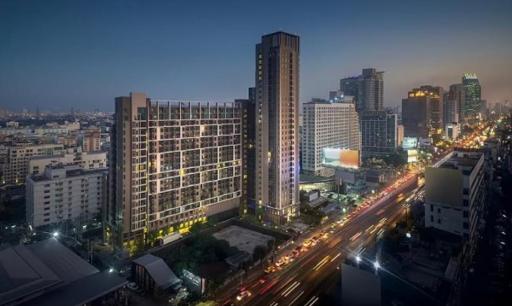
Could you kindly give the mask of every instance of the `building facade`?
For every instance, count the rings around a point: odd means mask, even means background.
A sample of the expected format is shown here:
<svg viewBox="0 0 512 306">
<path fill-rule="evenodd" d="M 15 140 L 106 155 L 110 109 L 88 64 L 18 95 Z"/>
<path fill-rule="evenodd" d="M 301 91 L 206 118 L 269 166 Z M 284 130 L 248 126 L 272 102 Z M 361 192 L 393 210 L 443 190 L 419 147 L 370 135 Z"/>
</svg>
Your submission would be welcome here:
<svg viewBox="0 0 512 306">
<path fill-rule="evenodd" d="M 78 165 L 84 169 L 100 169 L 107 168 L 107 152 L 96 152 L 92 153 L 80 152 L 74 153 L 66 153 L 62 155 L 46 156 L 36 157 L 29 160 L 28 171 L 29 175 L 39 174 L 43 173 L 45 168 L 49 166 L 64 165 Z"/>
<path fill-rule="evenodd" d="M 261 41 L 256 47 L 256 87 L 256 121 L 256 184 L 257 212 L 259 216 L 275 223 L 283 223 L 299 213 L 299 69 L 299 49 L 300 41 L 298 36 L 282 32 L 276 32 L 262 37 Z"/>
<path fill-rule="evenodd" d="M 203 221 L 208 217 L 232 211 L 237 212 L 240 204 L 242 176 L 242 111 L 239 103 L 184 102 L 153 100 L 140 93 L 133 93 L 129 96 L 116 98 L 115 122 L 113 126 L 111 177 L 108 205 L 105 210 L 105 217 L 107 225 L 106 238 L 117 244 L 124 243 L 124 247 L 131 248 L 134 244 L 142 241 L 147 244 L 156 233 L 166 234 L 178 231 L 186 232 L 193 223 Z"/>
<path fill-rule="evenodd" d="M 30 159 L 37 157 L 59 155 L 65 152 L 64 146 L 59 144 L 35 144 L 26 142 L 28 143 L 14 143 L 6 146 L 6 158 L 1 166 L 3 175 L 2 182 L 3 184 L 14 185 L 25 183 L 26 176 L 29 174 L 28 167 Z"/>
<path fill-rule="evenodd" d="M 107 178 L 108 171 L 105 169 L 85 170 L 78 166 L 64 166 L 60 165 L 53 167 L 46 167 L 43 173 L 28 176 L 26 184 L 26 213 L 27 223 L 34 227 L 50 226 L 70 222 L 77 225 L 84 225 L 93 220 L 99 221 L 101 218 L 100 213 L 106 196 Z"/>
<path fill-rule="evenodd" d="M 398 119 L 396 114 L 392 114 L 385 111 L 366 111 L 361 113 L 360 118 L 362 137 L 362 158 L 383 156 L 392 153 L 396 150 L 398 141 L 397 132 Z"/>
<path fill-rule="evenodd" d="M 85 131 L 83 138 L 82 147 L 84 152 L 96 152 L 101 150 L 101 132 L 99 128 L 90 128 Z"/>
<path fill-rule="evenodd" d="M 461 236 L 465 239 L 471 241 L 477 238 L 479 222 L 482 215 L 485 203 L 486 193 L 484 158 L 484 153 L 477 151 L 454 151 L 451 157 L 437 168 L 430 167 L 426 169 L 425 176 L 425 186 L 426 190 L 425 207 L 425 223 L 426 227 L 432 227 Z"/>
<path fill-rule="evenodd" d="M 464 103 L 462 107 L 462 113 L 464 121 L 467 122 L 477 118 L 481 111 L 482 107 L 481 91 L 481 87 L 477 76 L 473 73 L 465 73 L 462 78 L 462 84 L 464 88 Z"/>
<path fill-rule="evenodd" d="M 432 128 L 432 105 L 431 101 L 434 96 L 433 92 L 424 91 L 418 88 L 416 88 L 408 93 L 408 97 L 402 100 L 402 123 L 404 127 L 404 133 L 405 137 L 429 138 Z"/>
<path fill-rule="evenodd" d="M 254 215 L 256 206 L 255 193 L 255 177 L 254 173 L 256 173 L 256 158 L 255 154 L 256 150 L 255 145 L 256 127 L 255 118 L 256 120 L 255 88 L 251 87 L 248 92 L 249 94 L 248 99 L 241 99 L 234 101 L 241 104 L 242 114 L 242 145 L 243 149 L 242 160 L 243 173 L 242 180 L 242 195 L 240 211 L 241 215 L 245 215 L 251 211 Z"/>
<path fill-rule="evenodd" d="M 356 108 L 358 112 L 363 111 L 381 111 L 384 109 L 383 104 L 383 76 L 384 72 L 379 72 L 372 68 L 366 68 L 362 70 L 362 74 L 359 78 L 359 82 Z"/>
<path fill-rule="evenodd" d="M 359 119 L 353 103 L 333 103 L 326 101 L 313 101 L 304 104 L 303 109 L 302 146 L 302 169 L 305 173 L 323 176 L 330 176 L 334 175 L 334 170 L 326 168 L 322 166 L 322 150 L 325 148 L 335 148 L 356 150 L 361 151 L 361 134 L 359 128 Z"/>
</svg>

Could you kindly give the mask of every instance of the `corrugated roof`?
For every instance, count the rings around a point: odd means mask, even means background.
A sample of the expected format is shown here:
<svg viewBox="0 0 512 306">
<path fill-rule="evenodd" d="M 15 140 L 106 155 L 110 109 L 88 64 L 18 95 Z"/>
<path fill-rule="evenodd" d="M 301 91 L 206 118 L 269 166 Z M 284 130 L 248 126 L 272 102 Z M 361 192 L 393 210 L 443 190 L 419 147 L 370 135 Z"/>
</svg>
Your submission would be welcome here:
<svg viewBox="0 0 512 306">
<path fill-rule="evenodd" d="M 166 289 L 176 284 L 182 282 L 173 272 L 169 267 L 163 260 L 162 258 L 149 254 L 148 254 L 134 260 L 133 262 L 145 268 L 155 282 L 157 286 L 163 289 Z"/>
</svg>

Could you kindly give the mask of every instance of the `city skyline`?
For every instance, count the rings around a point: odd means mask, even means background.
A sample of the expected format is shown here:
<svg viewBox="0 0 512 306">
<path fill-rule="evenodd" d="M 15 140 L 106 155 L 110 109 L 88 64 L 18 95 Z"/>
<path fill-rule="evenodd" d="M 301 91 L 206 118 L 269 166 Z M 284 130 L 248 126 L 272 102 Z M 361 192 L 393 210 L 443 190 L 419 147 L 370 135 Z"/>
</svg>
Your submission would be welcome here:
<svg viewBox="0 0 512 306">
<path fill-rule="evenodd" d="M 512 4 L 505 1 L 482 2 L 462 1 L 418 3 L 405 7 L 394 1 L 386 4 L 370 1 L 343 3 L 327 3 L 321 7 L 308 4 L 274 3 L 275 11 L 266 12 L 266 18 L 258 18 L 266 4 L 223 2 L 208 5 L 212 10 L 194 11 L 194 5 L 182 2 L 145 4 L 134 1 L 119 3 L 80 2 L 72 4 L 56 1 L 48 3 L 1 1 L 0 6 L 0 34 L 6 42 L 0 50 L 0 107 L 15 110 L 24 108 L 54 111 L 64 109 L 113 111 L 112 98 L 131 90 L 149 92 L 155 96 L 189 100 L 229 101 L 244 97 L 253 77 L 253 43 L 263 33 L 270 33 L 282 29 L 301 36 L 302 46 L 300 97 L 302 104 L 314 97 L 326 97 L 329 90 L 337 90 L 340 78 L 358 75 L 362 68 L 372 67 L 385 72 L 384 106 L 397 106 L 410 88 L 428 84 L 445 87 L 460 82 L 465 71 L 477 73 L 483 88 L 482 97 L 490 104 L 512 99 L 512 93 L 506 86 L 512 78 L 512 64 L 508 59 L 512 44 L 506 29 L 511 27 Z M 286 18 L 280 18 L 279 11 L 290 10 Z"/>
</svg>

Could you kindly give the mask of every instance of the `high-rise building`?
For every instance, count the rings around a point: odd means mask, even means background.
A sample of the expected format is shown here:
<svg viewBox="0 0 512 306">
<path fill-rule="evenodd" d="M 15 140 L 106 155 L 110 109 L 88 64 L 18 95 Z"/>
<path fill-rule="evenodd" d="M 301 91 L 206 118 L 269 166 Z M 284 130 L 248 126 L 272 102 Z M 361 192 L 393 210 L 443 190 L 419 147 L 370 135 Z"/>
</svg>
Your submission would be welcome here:
<svg viewBox="0 0 512 306">
<path fill-rule="evenodd" d="M 458 235 L 470 240 L 476 240 L 478 224 L 482 216 L 486 198 L 484 156 L 483 152 L 467 151 L 455 151 L 448 159 L 437 168 L 431 167 L 426 169 L 425 176 L 425 188 L 426 192 L 425 203 L 425 223 L 426 227 L 432 227 Z"/>
<path fill-rule="evenodd" d="M 256 131 L 255 116 L 256 107 L 255 100 L 255 88 L 251 87 L 248 91 L 248 99 L 238 99 L 234 102 L 240 103 L 242 111 L 242 145 L 243 149 L 242 162 L 243 173 L 242 182 L 242 195 L 240 211 L 241 215 L 245 215 L 250 209 L 254 214 L 255 206 L 255 178 L 254 173 L 256 172 L 255 139 Z"/>
<path fill-rule="evenodd" d="M 380 111 L 384 110 L 383 105 L 383 76 L 384 72 L 378 72 L 373 68 L 366 68 L 362 70 L 362 74 L 359 78 L 357 101 L 356 109 L 360 112 L 361 111 Z"/>
<path fill-rule="evenodd" d="M 129 96 L 116 98 L 112 143 L 110 183 L 112 188 L 105 216 L 107 222 L 106 237 L 112 236 L 113 242 L 131 248 L 133 243 L 143 241 L 150 243 L 147 238 L 176 231 L 185 232 L 190 225 L 213 215 L 238 212 L 242 190 L 242 141 L 241 137 L 242 123 L 242 111 L 239 103 L 180 102 L 148 99 L 143 93 L 133 93 Z"/>
<path fill-rule="evenodd" d="M 402 100 L 402 123 L 404 126 L 404 133 L 406 137 L 411 137 L 428 138 L 431 134 L 439 129 L 443 132 L 442 123 L 442 106 L 440 110 L 442 103 L 441 98 L 439 94 L 441 91 L 430 90 L 428 86 L 423 86 L 419 88 L 415 88 L 408 93 L 408 97 Z"/>
<path fill-rule="evenodd" d="M 259 216 L 262 211 L 267 220 L 277 223 L 285 222 L 299 213 L 299 90 L 299 37 L 282 31 L 262 36 L 261 42 L 256 46 L 256 151 L 256 185 L 257 209 Z"/>
<path fill-rule="evenodd" d="M 340 80 L 340 91 L 345 95 L 352 96 L 356 98 L 356 100 L 359 93 L 359 76 L 353 76 L 355 77 L 350 77 L 344 78 Z"/>
<path fill-rule="evenodd" d="M 444 88 L 437 86 L 426 85 L 422 85 L 424 86 L 420 86 L 419 90 L 429 94 L 428 95 L 430 100 L 430 116 L 431 126 L 433 133 L 442 134 L 444 129 L 444 124 L 443 119 L 444 113 L 443 109 L 444 103 L 443 98 L 444 100 Z"/>
<path fill-rule="evenodd" d="M 333 148 L 357 150 L 361 151 L 361 137 L 358 116 L 353 103 L 333 103 L 326 101 L 312 101 L 304 104 L 303 111 L 302 144 L 302 157 L 303 171 L 314 175 L 329 176 L 334 175 L 334 170 L 326 168 L 322 166 L 322 150 L 326 148 Z"/>
<path fill-rule="evenodd" d="M 465 92 L 464 88 L 462 84 L 452 84 L 449 88 L 448 94 L 444 96 L 446 96 L 445 101 L 444 114 L 444 119 L 445 125 L 449 123 L 459 123 L 463 117 L 462 111 L 462 107 L 465 102 Z"/>
<path fill-rule="evenodd" d="M 366 111 L 361 113 L 360 120 L 362 135 L 362 158 L 383 156 L 393 152 L 396 150 L 398 141 L 397 136 L 397 128 L 398 122 L 397 115 L 383 111 Z"/>
<path fill-rule="evenodd" d="M 100 213 L 105 200 L 107 184 L 107 175 L 108 171 L 104 168 L 100 169 L 86 170 L 77 165 L 70 166 L 57 165 L 46 167 L 42 174 L 28 176 L 26 186 L 26 213 L 27 223 L 34 227 L 50 226 L 67 222 L 77 225 L 83 225 L 93 220 L 100 221 Z"/>
<path fill-rule="evenodd" d="M 464 121 L 466 122 L 477 117 L 481 110 L 482 106 L 481 91 L 481 87 L 478 79 L 475 73 L 465 73 L 462 78 L 462 84 L 464 88 L 464 103 L 462 107 L 462 112 Z"/>
</svg>

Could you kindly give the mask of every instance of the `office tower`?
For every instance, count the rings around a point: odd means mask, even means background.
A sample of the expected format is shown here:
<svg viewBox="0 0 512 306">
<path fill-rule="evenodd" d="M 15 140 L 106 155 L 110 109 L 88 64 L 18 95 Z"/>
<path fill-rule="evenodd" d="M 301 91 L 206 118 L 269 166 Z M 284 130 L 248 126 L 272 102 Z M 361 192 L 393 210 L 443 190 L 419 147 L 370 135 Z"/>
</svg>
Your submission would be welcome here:
<svg viewBox="0 0 512 306">
<path fill-rule="evenodd" d="M 357 97 L 359 93 L 359 76 L 353 76 L 355 77 L 350 77 L 344 78 L 340 80 L 340 91 L 345 95 L 352 96 L 357 98 Z"/>
<path fill-rule="evenodd" d="M 425 223 L 426 227 L 432 227 L 464 237 L 466 239 L 473 240 L 477 238 L 477 229 L 479 221 L 482 216 L 486 198 L 484 156 L 483 152 L 467 151 L 455 151 L 449 159 L 444 162 L 437 168 L 430 167 L 426 169 L 425 176 L 425 187 L 426 191 L 425 204 Z"/>
<path fill-rule="evenodd" d="M 64 146 L 59 144 L 33 144 L 28 142 L 20 143 L 10 143 L 6 147 L 6 157 L 2 163 L 3 173 L 2 184 L 21 184 L 25 183 L 25 179 L 28 174 L 28 166 L 30 159 L 42 156 L 50 156 L 63 154 L 65 151 Z"/>
<path fill-rule="evenodd" d="M 299 85 L 299 37 L 283 32 L 276 32 L 262 37 L 261 42 L 256 47 L 256 174 L 256 186 L 257 210 L 264 213 L 267 220 L 277 223 L 285 222 L 299 213 Z"/>
<path fill-rule="evenodd" d="M 379 111 L 383 110 L 383 72 L 378 72 L 373 68 L 367 68 L 362 70 L 362 74 L 359 78 L 357 101 L 356 109 L 360 112 L 361 111 Z"/>
<path fill-rule="evenodd" d="M 424 92 L 428 94 L 430 101 L 430 113 L 431 127 L 434 134 L 442 134 L 444 128 L 443 117 L 444 113 L 443 109 L 444 103 L 443 98 L 444 100 L 444 88 L 437 86 L 426 85 L 422 85 L 424 86 L 420 86 L 419 90 Z"/>
<path fill-rule="evenodd" d="M 142 241 L 149 245 L 156 234 L 161 235 L 175 231 L 186 232 L 189 226 L 208 217 L 222 213 L 226 214 L 238 212 L 241 197 L 242 153 L 241 129 L 242 113 L 239 103 L 217 103 L 168 101 L 148 99 L 143 93 L 133 93 L 129 96 L 116 98 L 112 143 L 111 185 L 112 189 L 106 210 L 107 227 L 106 232 L 107 240 L 111 234 L 115 244 L 125 242 L 124 246 L 130 249 Z"/>
<path fill-rule="evenodd" d="M 476 74 L 472 73 L 465 73 L 462 78 L 462 84 L 464 88 L 464 103 L 462 107 L 462 112 L 465 123 L 466 122 L 477 117 L 481 110 L 481 87 L 477 78 Z"/>
<path fill-rule="evenodd" d="M 440 103 L 440 98 L 438 94 L 434 92 L 419 88 L 416 88 L 408 92 L 408 98 L 402 99 L 402 123 L 404 126 L 404 135 L 407 137 L 411 137 L 428 138 L 431 134 L 432 130 L 434 127 L 434 122 L 432 119 L 433 114 L 439 118 L 440 115 L 438 107 Z M 435 113 L 432 110 L 433 108 L 437 108 Z"/>
<path fill-rule="evenodd" d="M 463 117 L 462 114 L 462 107 L 465 101 L 465 92 L 464 88 L 462 84 L 451 84 L 445 99 L 445 106 L 444 110 L 445 116 L 445 124 L 452 123 L 454 122 L 459 123 Z"/>
<path fill-rule="evenodd" d="M 404 137 L 404 126 L 402 124 L 398 124 L 397 127 L 397 146 L 402 146 L 403 141 Z"/>
<path fill-rule="evenodd" d="M 100 130 L 99 128 L 91 127 L 93 128 L 88 128 L 85 132 L 83 136 L 82 148 L 84 152 L 93 152 L 100 151 L 101 149 L 101 135 Z"/>
<path fill-rule="evenodd" d="M 332 176 L 335 170 L 322 167 L 322 152 L 324 148 L 333 148 L 357 150 L 361 151 L 361 135 L 359 129 L 359 123 L 358 116 L 353 103 L 333 103 L 326 101 L 312 101 L 304 104 L 303 111 L 304 122 L 302 129 L 303 171 L 310 174 L 324 176 Z"/>
<path fill-rule="evenodd" d="M 104 169 L 85 170 L 79 166 L 69 166 L 58 165 L 46 167 L 43 173 L 28 176 L 26 184 L 26 213 L 27 223 L 34 227 L 49 226 L 61 224 L 67 222 L 80 227 L 94 220 L 99 222 L 98 217 L 105 200 L 107 183 L 107 175 L 108 171 Z"/>
<path fill-rule="evenodd" d="M 241 104 L 242 114 L 242 145 L 243 149 L 242 160 L 242 167 L 243 171 L 242 182 L 242 196 L 240 210 L 241 215 L 245 215 L 250 209 L 254 214 L 255 206 L 255 175 L 256 171 L 255 140 L 256 133 L 255 132 L 256 128 L 255 119 L 256 106 L 255 101 L 255 88 L 251 87 L 248 91 L 248 99 L 239 99 L 234 101 Z"/>
<path fill-rule="evenodd" d="M 398 122 L 397 115 L 389 113 L 385 111 L 366 111 L 361 113 L 360 120 L 362 135 L 362 157 L 364 158 L 384 156 L 394 152 L 397 147 L 397 128 Z"/>
</svg>

